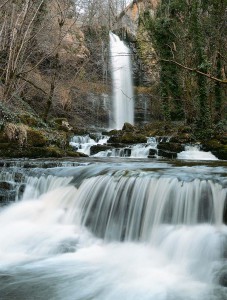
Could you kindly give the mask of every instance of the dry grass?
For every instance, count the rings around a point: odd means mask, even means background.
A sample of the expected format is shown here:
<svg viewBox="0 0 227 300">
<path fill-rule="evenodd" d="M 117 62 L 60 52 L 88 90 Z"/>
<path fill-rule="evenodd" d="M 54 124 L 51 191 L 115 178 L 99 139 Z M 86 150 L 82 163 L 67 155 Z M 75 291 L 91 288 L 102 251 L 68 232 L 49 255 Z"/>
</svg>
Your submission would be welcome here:
<svg viewBox="0 0 227 300">
<path fill-rule="evenodd" d="M 20 146 L 23 146 L 27 141 L 27 131 L 28 127 L 25 125 L 21 124 L 7 123 L 4 128 L 4 133 L 10 141 L 14 141 L 18 142 Z"/>
</svg>

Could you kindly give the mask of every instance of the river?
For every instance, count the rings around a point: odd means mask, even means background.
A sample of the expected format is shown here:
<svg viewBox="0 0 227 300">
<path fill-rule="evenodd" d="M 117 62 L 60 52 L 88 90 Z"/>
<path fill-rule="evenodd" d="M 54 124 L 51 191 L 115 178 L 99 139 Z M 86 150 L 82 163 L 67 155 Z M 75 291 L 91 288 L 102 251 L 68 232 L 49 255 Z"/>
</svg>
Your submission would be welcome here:
<svg viewBox="0 0 227 300">
<path fill-rule="evenodd" d="M 0 299 L 53 300 L 227 300 L 227 166 L 222 162 L 185 162 L 163 161 L 144 159 L 111 159 L 85 158 L 74 161 L 44 161 L 40 160 L 8 161 L 2 165 L 0 181 L 13 183 L 16 201 L 9 203 L 0 209 Z M 21 185 L 24 189 L 18 195 Z"/>
</svg>

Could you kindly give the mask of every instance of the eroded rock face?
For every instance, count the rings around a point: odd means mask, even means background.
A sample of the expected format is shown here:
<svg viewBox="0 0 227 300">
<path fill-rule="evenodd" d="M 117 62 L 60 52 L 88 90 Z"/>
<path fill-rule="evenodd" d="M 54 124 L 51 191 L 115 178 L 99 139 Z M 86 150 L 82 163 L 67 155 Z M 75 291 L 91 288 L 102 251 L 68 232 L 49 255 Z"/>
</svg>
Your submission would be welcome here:
<svg viewBox="0 0 227 300">
<path fill-rule="evenodd" d="M 155 13 L 160 0 L 139 0 L 135 1 L 132 1 L 132 3 L 126 7 L 124 11 L 120 14 L 117 24 L 116 24 L 114 29 L 117 30 L 120 28 L 131 37 L 131 40 L 135 40 L 137 36 L 137 32 L 139 24 L 139 20 L 140 14 L 144 12 L 145 11 L 149 11 L 151 15 L 154 15 Z"/>
</svg>

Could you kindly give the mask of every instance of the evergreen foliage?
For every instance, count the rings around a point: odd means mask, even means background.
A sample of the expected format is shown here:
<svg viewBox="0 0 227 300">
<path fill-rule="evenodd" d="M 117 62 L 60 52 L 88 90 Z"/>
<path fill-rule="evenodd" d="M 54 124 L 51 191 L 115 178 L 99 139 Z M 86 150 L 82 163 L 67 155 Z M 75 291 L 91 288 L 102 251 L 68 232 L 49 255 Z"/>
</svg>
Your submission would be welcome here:
<svg viewBox="0 0 227 300">
<path fill-rule="evenodd" d="M 225 76 L 227 45 L 226 33 L 227 27 L 226 18 L 227 4 L 227 0 L 213 1 L 209 0 L 203 1 L 175 0 L 161 0 L 155 17 L 146 12 L 142 18 L 157 54 L 160 66 L 160 94 L 163 105 L 163 116 L 165 120 L 180 120 L 184 119 L 188 123 L 195 123 L 199 129 L 210 131 L 214 124 L 227 116 L 225 110 L 227 99 L 227 94 Z"/>
</svg>

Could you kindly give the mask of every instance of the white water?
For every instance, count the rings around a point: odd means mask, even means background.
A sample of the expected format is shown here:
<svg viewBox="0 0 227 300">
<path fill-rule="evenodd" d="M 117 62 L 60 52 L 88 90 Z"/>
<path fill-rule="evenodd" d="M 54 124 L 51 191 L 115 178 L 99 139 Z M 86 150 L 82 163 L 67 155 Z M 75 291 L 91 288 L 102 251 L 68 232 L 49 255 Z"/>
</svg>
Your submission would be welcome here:
<svg viewBox="0 0 227 300">
<path fill-rule="evenodd" d="M 178 153 L 177 157 L 178 159 L 191 160 L 218 160 L 218 158 L 217 158 L 210 152 L 201 151 L 199 145 L 195 145 L 193 146 L 185 146 L 185 151 Z"/>
<path fill-rule="evenodd" d="M 110 128 L 121 129 L 126 121 L 131 124 L 134 124 L 134 100 L 132 78 L 131 61 L 130 54 L 131 56 L 130 50 L 125 44 L 116 34 L 110 33 L 110 47 L 111 65 L 111 69 L 113 89 L 113 103 L 114 108 L 113 121 L 110 125 Z"/>
<path fill-rule="evenodd" d="M 226 180 L 215 175 L 216 179 L 212 181 L 212 174 L 207 177 L 208 169 L 201 170 L 202 178 L 198 178 L 198 172 L 190 174 L 195 169 L 165 170 L 158 163 L 156 168 L 162 168 L 160 172 L 145 170 L 128 170 L 117 165 L 116 171 L 110 167 L 106 171 L 99 166 L 78 167 L 64 170 L 72 177 L 50 177 L 30 178 L 22 201 L 0 211 L 0 300 L 38 299 L 59 300 L 177 300 L 226 300 L 227 291 L 225 287 L 218 285 L 218 279 L 224 268 L 224 253 L 227 248 L 227 227 L 223 224 L 222 219 L 227 190 L 220 184 Z M 72 171 L 76 174 L 73 180 Z M 72 180 L 78 188 L 71 184 Z M 177 180 L 177 174 L 182 174 Z"/>
<path fill-rule="evenodd" d="M 140 158 L 147 158 L 149 155 L 150 149 L 158 150 L 157 149 L 157 142 L 155 138 L 153 137 L 151 137 L 147 139 L 147 143 L 145 144 L 138 144 L 126 147 L 127 148 L 122 148 L 109 150 L 98 152 L 98 153 L 93 156 L 95 157 L 121 157 Z"/>
<path fill-rule="evenodd" d="M 100 144 L 101 145 L 106 144 L 109 137 L 105 136 L 100 136 L 100 138 L 98 138 L 97 142 L 88 135 L 84 135 L 86 136 L 74 136 L 70 142 L 69 144 L 73 147 L 77 149 L 77 152 L 80 152 L 85 154 L 89 156 L 90 154 L 90 149 L 92 146 Z"/>
</svg>

